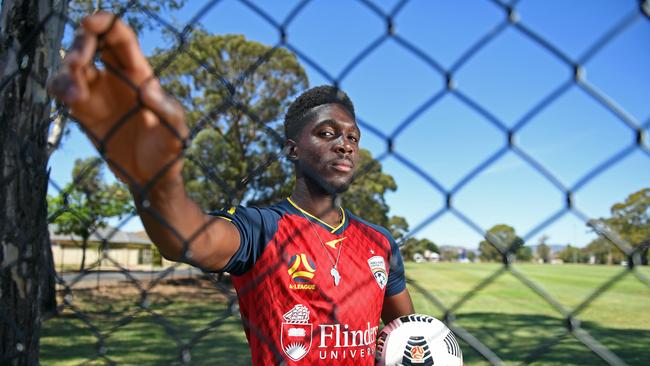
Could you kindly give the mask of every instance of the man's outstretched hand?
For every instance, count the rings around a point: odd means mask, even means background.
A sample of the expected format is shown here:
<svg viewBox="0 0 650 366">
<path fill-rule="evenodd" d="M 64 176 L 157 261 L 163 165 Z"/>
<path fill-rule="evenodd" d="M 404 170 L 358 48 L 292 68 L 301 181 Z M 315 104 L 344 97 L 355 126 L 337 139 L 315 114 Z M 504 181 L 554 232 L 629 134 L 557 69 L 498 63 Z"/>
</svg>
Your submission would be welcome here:
<svg viewBox="0 0 650 366">
<path fill-rule="evenodd" d="M 78 30 L 72 46 L 65 56 L 60 69 L 50 82 L 50 89 L 54 96 L 69 106 L 73 117 L 82 125 L 98 149 L 103 150 L 110 167 L 117 176 L 132 187 L 142 187 L 164 170 L 155 182 L 161 186 L 179 181 L 182 167 L 181 151 L 188 132 L 182 107 L 164 92 L 154 75 L 151 67 L 141 50 L 134 32 L 113 14 L 102 12 L 84 18 Z M 94 55 L 99 49 L 105 68 L 99 71 L 94 64 Z"/>
<path fill-rule="evenodd" d="M 141 51 L 133 31 L 112 14 L 103 12 L 84 18 L 71 48 L 65 57 L 59 73 L 51 80 L 50 89 L 55 96 L 66 104 L 106 159 L 114 173 L 131 187 L 134 194 L 141 194 L 140 189 L 147 186 L 150 206 L 139 208 L 141 218 L 148 234 L 165 257 L 172 260 L 187 260 L 191 253 L 192 263 L 206 270 L 215 270 L 223 268 L 239 247 L 240 238 L 238 230 L 229 221 L 207 215 L 186 195 L 181 175 L 183 142 L 189 137 L 181 105 L 166 94 L 153 74 L 153 70 Z M 94 67 L 94 55 L 98 49 L 101 53 L 101 58 L 105 66 L 104 71 Z"/>
</svg>

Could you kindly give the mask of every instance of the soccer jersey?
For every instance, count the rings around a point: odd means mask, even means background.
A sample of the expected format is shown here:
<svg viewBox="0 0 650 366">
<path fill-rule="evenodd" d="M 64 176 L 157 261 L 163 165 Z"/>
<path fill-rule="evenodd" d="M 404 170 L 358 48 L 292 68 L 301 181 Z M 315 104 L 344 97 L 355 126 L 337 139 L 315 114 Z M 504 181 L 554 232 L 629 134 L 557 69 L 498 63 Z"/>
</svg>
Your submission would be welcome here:
<svg viewBox="0 0 650 366">
<path fill-rule="evenodd" d="M 363 221 L 346 210 L 342 210 L 342 222 L 336 227 L 332 227 L 298 207 L 289 198 L 269 208 L 248 208 L 240 206 L 227 212 L 213 213 L 231 221 L 239 230 L 241 238 L 240 247 L 222 271 L 231 272 L 234 286 L 238 294 L 241 315 L 255 365 L 293 364 L 300 365 L 324 364 L 351 365 L 373 365 L 376 339 L 384 297 L 398 294 L 405 289 L 404 269 L 399 249 L 386 229 Z"/>
</svg>

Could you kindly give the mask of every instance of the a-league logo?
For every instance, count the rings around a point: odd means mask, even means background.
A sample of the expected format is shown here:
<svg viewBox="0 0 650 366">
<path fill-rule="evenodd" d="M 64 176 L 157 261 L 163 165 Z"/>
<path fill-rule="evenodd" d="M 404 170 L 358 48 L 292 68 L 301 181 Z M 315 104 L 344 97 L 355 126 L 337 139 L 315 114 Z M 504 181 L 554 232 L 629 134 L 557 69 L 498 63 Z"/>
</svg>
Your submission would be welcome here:
<svg viewBox="0 0 650 366">
<path fill-rule="evenodd" d="M 309 310 L 305 305 L 297 304 L 288 312 L 284 314 L 281 333 L 281 345 L 284 352 L 292 361 L 297 361 L 305 357 L 311 348 L 313 326 L 309 321 Z"/>
</svg>

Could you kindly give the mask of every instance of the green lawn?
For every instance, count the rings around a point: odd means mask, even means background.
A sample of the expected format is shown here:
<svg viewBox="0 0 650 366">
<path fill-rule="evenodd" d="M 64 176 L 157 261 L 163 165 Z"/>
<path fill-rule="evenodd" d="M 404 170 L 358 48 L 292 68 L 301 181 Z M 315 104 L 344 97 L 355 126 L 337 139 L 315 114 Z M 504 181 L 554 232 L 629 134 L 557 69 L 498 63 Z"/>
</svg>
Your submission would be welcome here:
<svg viewBox="0 0 650 366">
<path fill-rule="evenodd" d="M 509 272 L 504 272 L 466 301 L 455 311 L 456 319 L 455 324 L 465 329 L 494 351 L 507 364 L 521 364 L 529 354 L 546 341 L 558 340 L 558 344 L 542 352 L 537 365 L 598 365 L 604 363 L 571 335 L 562 338 L 565 330 L 563 316 L 538 295 Z M 650 357 L 650 288 L 638 280 L 632 273 L 628 273 L 577 315 L 583 329 L 589 332 L 591 336 L 610 349 L 630 365 L 647 365 Z M 616 275 L 626 273 L 624 267 L 575 265 L 544 265 L 522 264 L 514 268 L 530 279 L 545 291 L 570 312 L 586 299 L 600 286 Z M 423 289 L 430 292 L 447 308 L 451 307 L 470 290 L 503 267 L 496 264 L 456 264 L 452 263 L 428 264 L 407 263 L 406 272 Z M 441 317 L 445 314 L 415 289 L 411 288 L 417 311 Z M 463 347 L 467 364 L 474 365 L 487 364 L 465 343 Z M 640 273 L 650 278 L 650 268 L 642 268 Z"/>
<path fill-rule="evenodd" d="M 75 291 L 71 302 L 75 308 L 67 306 L 61 315 L 44 323 L 41 341 L 41 364 L 46 365 L 105 365 L 110 363 L 141 366 L 177 364 L 184 346 L 191 345 L 190 357 L 192 364 L 211 365 L 250 364 L 250 357 L 247 343 L 239 318 L 229 314 L 226 299 L 206 281 L 179 284 L 178 281 L 154 287 L 147 298 L 149 305 L 146 310 L 139 306 L 140 297 L 138 291 L 130 285 L 119 287 L 108 287 L 99 292 L 93 290 Z M 100 356 L 100 350 L 104 350 L 104 357 Z M 100 340 L 104 339 L 103 349 Z"/>
<path fill-rule="evenodd" d="M 190 284 L 171 283 L 155 287 L 148 298 L 150 306 L 145 310 L 137 306 L 140 294 L 132 286 L 74 293 L 72 300 L 77 313 L 70 306 L 58 317 L 45 322 L 41 342 L 41 364 L 46 365 L 68 365 L 89 364 L 164 365 L 173 364 L 180 356 L 182 347 L 190 343 L 192 365 L 244 365 L 250 363 L 246 341 L 238 318 L 228 316 L 226 300 L 206 282 Z M 455 312 L 455 325 L 462 327 L 490 348 L 508 365 L 521 364 L 529 354 L 545 342 L 555 340 L 557 344 L 540 352 L 541 357 L 533 365 L 596 365 L 605 364 L 572 336 L 561 337 L 565 330 L 563 316 L 511 274 L 506 271 L 465 301 Z M 631 274 L 627 274 L 577 315 L 584 330 L 631 365 L 646 365 L 650 357 L 650 289 Z M 448 308 L 457 302 L 470 290 L 501 268 L 497 264 L 407 263 L 407 276 L 418 284 L 410 287 L 417 311 L 439 317 L 443 317 L 443 312 L 419 291 L 427 291 Z M 522 264 L 515 267 L 570 311 L 592 294 L 595 289 L 626 269 L 622 267 L 571 265 L 542 265 Z M 462 344 L 467 366 L 488 364 L 466 344 Z M 642 268 L 639 272 L 650 278 L 650 268 Z M 209 323 L 226 317 L 212 329 Z M 79 315 L 85 313 L 87 324 Z"/>
</svg>

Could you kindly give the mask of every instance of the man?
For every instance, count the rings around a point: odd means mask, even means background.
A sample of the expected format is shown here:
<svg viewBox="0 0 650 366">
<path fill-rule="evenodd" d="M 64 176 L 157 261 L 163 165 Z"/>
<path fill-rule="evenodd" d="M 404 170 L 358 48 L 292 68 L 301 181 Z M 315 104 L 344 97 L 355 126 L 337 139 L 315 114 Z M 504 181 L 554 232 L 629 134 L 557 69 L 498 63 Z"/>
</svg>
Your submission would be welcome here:
<svg viewBox="0 0 650 366">
<path fill-rule="evenodd" d="M 232 273 L 254 364 L 265 365 L 286 362 L 292 364 L 373 364 L 375 343 L 380 316 L 384 322 L 415 312 L 404 281 L 402 260 L 397 246 L 386 230 L 365 222 L 339 206 L 337 196 L 350 185 L 357 165 L 360 134 L 351 101 L 344 93 L 333 87 L 317 87 L 302 94 L 290 107 L 285 120 L 286 154 L 296 167 L 296 185 L 290 198 L 268 208 L 237 208 L 207 215 L 187 196 L 181 175 L 182 151 L 188 132 L 180 105 L 164 93 L 139 47 L 133 32 L 111 14 L 99 13 L 85 18 L 59 73 L 51 82 L 51 92 L 68 105 L 118 177 L 129 185 L 148 234 L 166 258 L 190 263 L 208 271 L 226 271 Z M 99 42 L 104 62 L 119 73 L 100 71 L 93 67 L 93 57 Z"/>
</svg>

